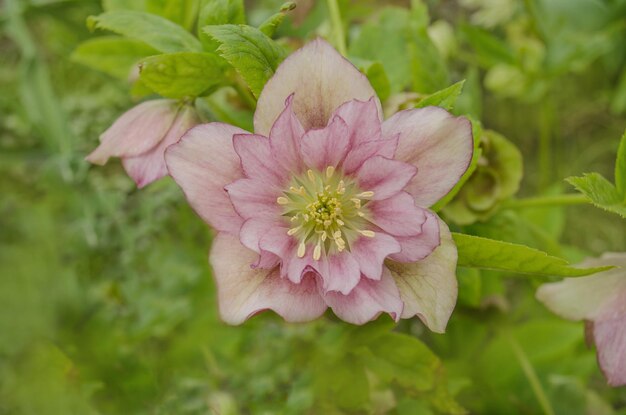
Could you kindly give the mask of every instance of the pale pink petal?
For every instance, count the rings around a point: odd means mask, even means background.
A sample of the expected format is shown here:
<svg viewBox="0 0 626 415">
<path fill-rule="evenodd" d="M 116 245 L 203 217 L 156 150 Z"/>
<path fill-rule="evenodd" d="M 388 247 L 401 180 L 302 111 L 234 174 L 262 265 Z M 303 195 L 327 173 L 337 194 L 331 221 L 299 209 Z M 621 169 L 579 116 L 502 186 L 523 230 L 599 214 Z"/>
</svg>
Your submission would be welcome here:
<svg viewBox="0 0 626 415">
<path fill-rule="evenodd" d="M 401 245 L 392 237 L 383 233 L 376 233 L 375 238 L 361 237 L 350 246 L 353 257 L 358 261 L 361 274 L 370 279 L 379 280 L 382 274 L 384 261 L 387 256 L 401 251 Z"/>
<path fill-rule="evenodd" d="M 618 318 L 595 321 L 593 324 L 593 334 L 594 340 L 597 350 L 599 364 L 610 386 L 622 386 L 626 385 L 626 314 Z"/>
<path fill-rule="evenodd" d="M 275 163 L 271 155 L 270 140 L 263 136 L 252 134 L 241 134 L 233 136 L 233 146 L 236 152 L 240 157 L 243 170 L 248 178 L 256 179 L 269 185 L 279 187 L 286 181 L 286 173 L 282 167 Z"/>
<path fill-rule="evenodd" d="M 379 113 L 376 98 L 374 96 L 367 101 L 351 100 L 341 105 L 333 114 L 340 117 L 347 123 L 350 143 L 350 147 L 369 141 L 381 140 L 381 117 Z"/>
<path fill-rule="evenodd" d="M 369 203 L 367 206 L 372 215 L 371 222 L 373 223 L 389 234 L 396 236 L 413 236 L 420 235 L 422 231 L 422 226 L 426 220 L 426 211 L 416 206 L 413 197 L 409 194 L 405 192 L 401 192 L 390 198 Z"/>
<path fill-rule="evenodd" d="M 441 245 L 422 261 L 411 263 L 401 263 L 390 261 L 386 263 L 399 290 L 404 306 L 402 318 L 410 318 L 417 315 L 430 330 L 439 333 L 445 332 L 446 325 L 455 306 L 458 292 L 456 274 L 457 250 L 448 228 L 443 221 L 439 221 L 441 240 Z"/>
<path fill-rule="evenodd" d="M 537 291 L 536 297 L 554 313 L 567 319 L 574 320 L 589 320 L 614 318 L 617 313 L 626 316 L 626 279 L 623 267 L 626 267 L 626 256 L 616 255 L 612 253 L 606 253 L 600 258 L 589 258 L 578 265 L 582 267 L 599 267 L 609 265 L 615 265 L 621 267 L 585 277 L 567 278 L 559 282 L 543 284 Z"/>
<path fill-rule="evenodd" d="M 90 162 L 101 165 L 105 164 L 110 157 L 130 157 L 139 155 L 152 149 L 161 142 L 172 125 L 177 114 L 178 108 L 176 101 L 160 99 L 144 102 L 132 108 L 117 119 L 112 126 L 103 133 L 100 137 L 101 144 L 90 154 L 85 159 Z"/>
<path fill-rule="evenodd" d="M 419 206 L 429 207 L 449 192 L 468 168 L 473 154 L 473 141 L 471 124 L 466 118 L 455 117 L 440 107 L 425 107 L 427 108 L 405 110 L 397 113 L 383 123 L 383 137 L 391 137 L 400 134 L 399 143 L 395 158 L 413 165 L 417 167 L 418 173 L 405 189 L 414 196 Z"/>
<path fill-rule="evenodd" d="M 322 280 L 322 288 L 325 292 L 332 291 L 336 291 L 346 295 L 350 293 L 360 281 L 361 277 L 359 264 L 350 252 L 345 251 L 340 253 L 336 253 L 328 256 L 324 256 L 318 261 L 313 261 L 313 266 L 319 274 Z"/>
<path fill-rule="evenodd" d="M 292 105 L 293 95 L 287 99 L 286 106 L 284 110 L 273 125 L 269 135 L 272 159 L 283 167 L 287 171 L 297 173 L 301 173 L 303 165 L 300 153 L 300 142 L 305 132 L 302 126 L 293 111 Z"/>
<path fill-rule="evenodd" d="M 416 174 L 417 170 L 414 166 L 400 161 L 387 159 L 381 156 L 374 156 L 363 163 L 363 164 L 355 174 L 360 187 L 364 191 L 374 191 L 374 196 L 370 198 L 373 200 L 380 200 L 389 198 L 399 193 Z"/>
<path fill-rule="evenodd" d="M 429 255 L 440 245 L 439 220 L 435 214 L 429 211 L 425 211 L 426 216 L 426 220 L 422 226 L 422 230 L 419 235 L 407 237 L 394 237 L 400 244 L 402 249 L 400 253 L 390 255 L 390 259 L 400 262 L 405 262 L 409 263 L 421 260 L 425 258 Z"/>
<path fill-rule="evenodd" d="M 228 324 L 240 324 L 250 317 L 264 310 L 273 310 L 287 321 L 292 322 L 302 322 L 316 319 L 324 313 L 326 306 L 318 291 L 314 276 L 305 277 L 300 284 L 293 284 L 289 280 L 281 278 L 277 267 L 272 270 L 260 269 L 254 269 L 249 266 L 257 260 L 257 254 L 243 247 L 236 238 L 219 232 L 213 242 L 210 257 L 210 261 L 213 267 L 217 287 L 220 316 Z"/>
<path fill-rule="evenodd" d="M 136 183 L 140 189 L 151 183 L 165 176 L 168 172 L 164 157 L 165 150 L 171 145 L 175 143 L 191 128 L 200 122 L 195 110 L 191 107 L 187 106 L 181 109 L 174 122 L 162 141 L 154 148 L 145 153 L 132 157 L 123 157 L 122 162 L 125 169 L 128 174 Z"/>
<path fill-rule="evenodd" d="M 224 187 L 235 209 L 239 215 L 245 219 L 256 217 L 268 216 L 273 217 L 280 217 L 282 213 L 281 209 L 275 200 L 280 196 L 280 192 L 271 186 L 258 179 L 243 178 L 235 181 L 229 184 Z"/>
<path fill-rule="evenodd" d="M 278 232 L 287 237 L 286 233 L 288 229 L 281 224 L 278 218 L 266 217 L 255 217 L 246 220 L 243 224 L 239 233 L 240 241 L 245 247 L 258 253 L 261 253 L 261 240 L 264 236 Z M 282 257 L 282 251 L 271 250 L 271 252 Z"/>
<path fill-rule="evenodd" d="M 302 139 L 301 144 L 301 154 L 304 161 L 307 166 L 322 171 L 329 166 L 335 167 L 341 162 L 348 152 L 349 146 L 349 138 L 347 124 L 339 117 L 334 117 L 327 127 L 320 129 L 314 129 L 307 132 Z"/>
<path fill-rule="evenodd" d="M 190 204 L 194 209 L 206 222 L 219 231 L 227 232 L 233 235 L 238 235 L 243 219 L 236 213 L 224 188 L 228 184 L 244 176 L 239 158 L 233 149 L 232 142 L 233 135 L 246 132 L 229 124 L 211 123 L 195 127 L 188 131 L 178 143 L 171 146 L 165 151 L 165 159 L 170 174 L 184 192 Z"/>
<path fill-rule="evenodd" d="M 293 109 L 305 130 L 324 127 L 335 110 L 342 104 L 353 99 L 368 100 L 376 95 L 367 78 L 362 73 L 325 41 L 317 38 L 289 56 L 277 69 L 274 75 L 266 84 L 259 98 L 254 118 L 255 133 L 267 135 L 279 114 L 283 111 L 285 100 L 294 93 Z M 381 103 L 375 98 L 376 105 L 382 115 Z"/>
<path fill-rule="evenodd" d="M 367 160 L 377 155 L 390 159 L 393 159 L 398 143 L 398 136 L 388 139 L 384 139 L 362 142 L 354 147 L 351 147 L 342 164 L 342 171 L 347 175 L 351 174 L 359 168 Z"/>
<path fill-rule="evenodd" d="M 323 295 L 327 304 L 340 319 L 353 324 L 361 325 L 377 318 L 381 313 L 385 312 L 389 314 L 394 320 L 398 321 L 403 311 L 403 303 L 400 298 L 400 294 L 392 278 L 387 270 L 384 270 L 381 280 L 377 281 L 366 278 L 362 278 L 357 286 L 347 295 L 336 292 L 328 292 Z"/>
</svg>

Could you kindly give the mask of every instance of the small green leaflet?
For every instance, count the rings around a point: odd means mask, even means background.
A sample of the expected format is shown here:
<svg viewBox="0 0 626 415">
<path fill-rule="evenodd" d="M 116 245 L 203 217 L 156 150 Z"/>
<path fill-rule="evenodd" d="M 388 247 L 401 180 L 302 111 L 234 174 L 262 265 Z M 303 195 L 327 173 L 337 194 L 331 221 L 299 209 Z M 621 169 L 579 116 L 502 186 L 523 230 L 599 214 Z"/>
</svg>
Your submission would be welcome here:
<svg viewBox="0 0 626 415">
<path fill-rule="evenodd" d="M 117 36 L 104 36 L 90 39 L 82 43 L 76 48 L 72 54 L 72 60 L 89 67 L 103 72 L 122 80 L 128 80 L 131 73 L 131 68 L 138 63 L 141 59 L 151 55 L 157 55 L 159 52 L 142 42 Z"/>
<path fill-rule="evenodd" d="M 580 268 L 575 268 L 563 259 L 551 256 L 539 250 L 522 245 L 516 244 L 469 235 L 456 233 L 452 234 L 458 250 L 458 266 L 514 272 L 515 273 L 568 277 L 584 276 L 607 270 L 614 267 Z"/>
<path fill-rule="evenodd" d="M 296 3 L 292 1 L 284 3 L 281 7 L 280 12 L 276 13 L 268 18 L 259 26 L 259 30 L 269 37 L 273 37 L 276 31 L 285 18 L 286 13 L 296 8 Z"/>
<path fill-rule="evenodd" d="M 217 41 L 220 45 L 216 51 L 234 67 L 237 72 L 244 80 L 250 88 L 254 95 L 258 98 L 265 84 L 272 76 L 278 66 L 285 56 L 285 51 L 277 44 L 258 29 L 250 26 L 226 24 L 227 25 L 207 26 L 203 30 Z"/>
<path fill-rule="evenodd" d="M 207 51 L 215 51 L 219 45 L 212 37 L 203 30 L 207 26 L 212 25 L 235 24 L 246 24 L 246 15 L 243 0 L 204 0 L 198 18 L 198 37 Z"/>
<path fill-rule="evenodd" d="M 416 104 L 415 108 L 422 108 L 428 106 L 439 106 L 449 111 L 453 109 L 460 94 L 461 94 L 465 80 L 462 80 L 448 87 L 425 97 Z"/>
<path fill-rule="evenodd" d="M 106 12 L 96 16 L 90 16 L 87 20 L 88 27 L 93 30 L 94 28 L 109 30 L 129 38 L 141 41 L 159 51 L 166 53 L 189 51 L 200 52 L 202 48 L 200 41 L 180 26 L 162 17 L 148 13 L 124 10 L 126 11 L 116 11 Z"/>
<path fill-rule="evenodd" d="M 626 219 L 626 131 L 621 139 L 618 151 L 615 169 L 615 186 L 611 183 L 599 173 L 587 173 L 580 177 L 570 177 L 565 180 L 571 184 L 579 191 L 585 195 L 595 206 L 619 215 Z"/>
<path fill-rule="evenodd" d="M 144 60 L 141 65 L 141 80 L 148 87 L 162 96 L 169 98 L 197 97 L 210 88 L 219 84 L 223 81 L 222 71 L 220 65 L 221 59 L 214 54 L 189 52 L 176 53 L 159 55 Z"/>
</svg>

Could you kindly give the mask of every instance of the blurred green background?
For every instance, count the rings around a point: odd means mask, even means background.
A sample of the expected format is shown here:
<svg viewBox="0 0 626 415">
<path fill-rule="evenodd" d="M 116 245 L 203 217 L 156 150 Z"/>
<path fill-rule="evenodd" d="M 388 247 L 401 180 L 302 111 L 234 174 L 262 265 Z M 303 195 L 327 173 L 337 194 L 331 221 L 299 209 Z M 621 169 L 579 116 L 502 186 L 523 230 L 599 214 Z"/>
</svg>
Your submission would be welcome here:
<svg viewBox="0 0 626 415">
<path fill-rule="evenodd" d="M 83 159 L 97 144 L 99 134 L 136 101 L 125 82 L 70 59 L 79 42 L 104 33 L 89 33 L 84 19 L 104 10 L 97 0 L 4 0 L 0 11 L 0 414 L 332 414 L 336 413 L 407 414 L 462 413 L 461 406 L 476 414 L 626 414 L 626 389 L 609 389 L 596 365 L 594 351 L 585 347 L 582 324 L 560 321 L 533 299 L 539 280 L 460 268 L 460 299 L 445 336 L 428 333 L 417 319 L 404 321 L 393 330 L 399 337 L 376 337 L 393 327 L 385 318 L 361 328 L 345 325 L 330 315 L 306 325 L 289 325 L 267 312 L 238 327 L 228 327 L 217 319 L 214 287 L 206 257 L 212 233 L 187 206 L 174 182 L 166 178 L 139 192 L 116 160 L 103 168 L 89 166 Z M 454 112 L 471 116 L 518 147 L 523 158 L 523 177 L 518 198 L 574 192 L 562 179 L 594 170 L 611 177 L 619 139 L 626 127 L 626 0 L 531 0 L 349 1 L 339 1 L 351 58 L 380 62 L 389 78 L 382 91 L 386 108 L 396 108 L 462 79 L 467 80 Z M 467 203 L 461 198 L 443 214 L 457 230 L 530 245 L 572 260 L 609 251 L 626 251 L 626 227 L 620 218 L 587 205 L 527 208 L 500 200 L 467 220 Z M 301 1 L 276 34 L 293 47 L 317 35 L 331 37 L 326 1 Z M 423 37 L 423 49 L 408 51 L 403 26 L 425 4 L 430 14 Z M 246 1 L 249 24 L 256 25 L 278 10 L 282 1 Z M 423 66 L 410 66 L 407 53 L 419 53 Z M 251 111 L 244 109 L 241 124 L 249 123 Z M 112 8 L 124 2 L 105 1 Z"/>
</svg>

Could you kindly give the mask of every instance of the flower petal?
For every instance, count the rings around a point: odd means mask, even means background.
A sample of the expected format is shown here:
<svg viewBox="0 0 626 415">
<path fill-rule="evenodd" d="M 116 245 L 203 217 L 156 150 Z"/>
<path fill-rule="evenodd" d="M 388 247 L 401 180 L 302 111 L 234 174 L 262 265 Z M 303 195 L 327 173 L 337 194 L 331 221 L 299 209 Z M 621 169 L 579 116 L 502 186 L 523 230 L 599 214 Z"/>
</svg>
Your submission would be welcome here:
<svg viewBox="0 0 626 415">
<path fill-rule="evenodd" d="M 350 252 L 345 251 L 340 253 L 324 256 L 318 261 L 313 261 L 313 266 L 321 276 L 323 292 L 334 291 L 338 291 L 345 295 L 349 294 L 359 282 L 361 278 L 359 264 Z"/>
<path fill-rule="evenodd" d="M 353 256 L 359 264 L 361 274 L 370 279 L 376 280 L 380 280 L 383 270 L 383 266 L 385 258 L 390 255 L 401 251 L 401 245 L 392 237 L 383 233 L 377 233 L 375 238 L 361 237 L 354 242 L 351 246 L 351 252 Z"/>
<path fill-rule="evenodd" d="M 367 100 L 376 95 L 367 78 L 355 67 L 324 40 L 316 39 L 290 55 L 277 69 L 274 75 L 266 84 L 259 98 L 254 118 L 255 133 L 267 135 L 279 114 L 283 111 L 285 100 L 294 93 L 293 107 L 294 111 L 305 130 L 324 127 L 335 110 L 342 104 L 353 99 Z M 375 97 L 376 104 L 382 114 L 380 103 Z"/>
<path fill-rule="evenodd" d="M 328 292 L 323 295 L 326 302 L 332 309 L 335 314 L 344 321 L 354 324 L 361 325 L 377 318 L 381 313 L 385 312 L 389 313 L 394 320 L 398 321 L 403 311 L 403 304 L 398 289 L 395 284 L 388 271 L 384 270 L 381 280 L 377 281 L 366 278 L 362 278 L 357 286 L 347 296 L 337 292 Z"/>
<path fill-rule="evenodd" d="M 614 386 L 626 386 L 626 315 L 618 318 L 596 321 L 593 324 L 593 336 L 597 351 L 599 364 L 608 381 L 609 385 Z"/>
<path fill-rule="evenodd" d="M 229 235 L 218 233 L 214 240 L 210 255 L 210 261 L 213 267 L 217 288 L 220 316 L 228 324 L 240 324 L 253 315 L 265 310 L 271 309 L 289 322 L 300 322 L 309 321 L 317 318 L 323 314 L 327 306 L 318 292 L 314 275 L 306 276 L 300 284 L 293 284 L 289 280 L 281 278 L 277 267 L 272 270 L 250 268 L 250 264 L 256 261 L 257 255 L 241 245 L 237 239 Z"/>
<path fill-rule="evenodd" d="M 365 161 L 377 155 L 390 159 L 393 159 L 398 143 L 398 138 L 397 136 L 390 139 L 384 139 L 362 142 L 353 147 L 351 147 L 343 162 L 342 167 L 344 174 L 351 174 L 361 166 Z"/>
<path fill-rule="evenodd" d="M 421 234 L 414 236 L 404 237 L 396 236 L 395 238 L 400 244 L 402 248 L 400 253 L 390 255 L 390 259 L 394 261 L 410 263 L 424 259 L 434 251 L 440 244 L 440 229 L 438 217 L 433 213 L 429 211 L 425 211 L 426 216 L 426 220 L 423 224 Z"/>
<path fill-rule="evenodd" d="M 348 128 L 345 122 L 340 117 L 335 116 L 326 128 L 309 130 L 303 137 L 301 143 L 301 154 L 305 164 L 309 167 L 322 171 L 329 166 L 335 167 L 343 160 L 347 153 L 349 148 L 349 141 Z"/>
<path fill-rule="evenodd" d="M 218 231 L 227 232 L 233 235 L 238 235 L 243 220 L 235 211 L 225 190 L 224 186 L 244 176 L 239 158 L 232 147 L 232 136 L 246 131 L 229 125 L 220 123 L 210 123 L 195 127 L 188 131 L 178 143 L 171 146 L 165 151 L 165 159 L 170 174 L 184 192 L 190 204 L 203 219 Z"/>
<path fill-rule="evenodd" d="M 407 264 L 390 261 L 386 263 L 400 292 L 404 307 L 402 318 L 409 318 L 417 315 L 430 330 L 439 333 L 445 332 L 446 325 L 455 306 L 458 290 L 456 275 L 457 250 L 447 226 L 439 220 L 441 239 L 441 245 L 430 255 L 422 261 Z"/>
<path fill-rule="evenodd" d="M 122 162 L 124 167 L 129 176 L 133 179 L 140 189 L 151 183 L 165 176 L 168 172 L 164 157 L 165 150 L 171 145 L 175 143 L 191 128 L 199 123 L 199 119 L 195 111 L 192 107 L 186 106 L 179 113 L 165 137 L 158 145 L 148 152 L 132 157 L 123 157 Z"/>
<path fill-rule="evenodd" d="M 235 209 L 239 215 L 245 219 L 256 217 L 279 217 L 282 213 L 280 208 L 276 202 L 277 198 L 280 194 L 274 187 L 268 186 L 260 180 L 256 179 L 243 178 L 235 181 L 229 184 L 224 187 Z"/>
<path fill-rule="evenodd" d="M 378 201 L 373 201 L 367 205 L 368 209 L 372 215 L 371 221 L 386 232 L 395 236 L 413 236 L 420 235 L 422 231 L 422 227 L 427 218 L 424 210 L 416 206 L 413 197 L 409 194 L 405 192 L 401 192 L 390 198 Z"/>
<path fill-rule="evenodd" d="M 399 193 L 416 174 L 417 170 L 414 166 L 400 161 L 387 159 L 381 156 L 374 156 L 363 163 L 363 164 L 355 174 L 361 189 L 365 191 L 373 191 L 374 195 L 370 200 L 380 200 L 389 198 Z"/>
<path fill-rule="evenodd" d="M 465 118 L 453 116 L 445 110 L 438 107 L 425 107 L 427 108 L 405 110 L 397 113 L 383 123 L 383 137 L 392 137 L 399 134 L 399 143 L 395 158 L 416 166 L 419 172 L 410 182 L 406 190 L 414 196 L 419 206 L 429 207 L 449 192 L 468 168 L 473 154 L 473 143 L 471 123 Z"/>
<path fill-rule="evenodd" d="M 376 98 L 374 96 L 367 101 L 353 100 L 343 103 L 333 114 L 340 117 L 346 122 L 349 132 L 350 145 L 354 146 L 364 142 L 371 141 L 380 140 L 381 136 L 381 117 L 379 113 Z"/>
<path fill-rule="evenodd" d="M 101 144 L 90 154 L 85 159 L 91 163 L 101 165 L 105 164 L 110 157 L 129 157 L 136 156 L 151 150 L 163 139 L 173 123 L 178 111 L 176 101 L 162 99 L 147 101 L 137 105 L 118 118 L 100 137 Z"/>
<path fill-rule="evenodd" d="M 233 146 L 241 161 L 242 168 L 248 178 L 256 179 L 263 183 L 279 186 L 284 183 L 286 176 L 285 171 L 278 165 L 274 161 L 271 156 L 270 140 L 264 136 L 246 133 L 233 136 Z"/>
<path fill-rule="evenodd" d="M 272 159 L 283 167 L 287 171 L 297 173 L 301 173 L 303 164 L 300 154 L 300 142 L 305 132 L 302 126 L 293 111 L 292 100 L 293 102 L 293 94 L 287 98 L 287 100 L 285 108 L 272 127 L 269 135 Z"/>
</svg>

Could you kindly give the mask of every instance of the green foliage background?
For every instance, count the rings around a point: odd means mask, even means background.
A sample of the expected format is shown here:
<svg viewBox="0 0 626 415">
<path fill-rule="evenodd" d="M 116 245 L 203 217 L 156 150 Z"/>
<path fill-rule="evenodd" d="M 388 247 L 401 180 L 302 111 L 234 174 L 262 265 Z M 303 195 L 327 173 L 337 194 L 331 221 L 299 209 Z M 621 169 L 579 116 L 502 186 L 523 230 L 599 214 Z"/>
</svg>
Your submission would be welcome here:
<svg viewBox="0 0 626 415">
<path fill-rule="evenodd" d="M 440 211 L 455 231 L 530 246 L 572 261 L 607 251 L 626 251 L 626 226 L 618 214 L 624 215 L 624 178 L 616 177 L 617 187 L 598 176 L 612 177 L 619 141 L 626 126 L 626 3 L 622 0 L 588 0 L 338 1 L 341 28 L 329 18 L 328 1 L 301 1 L 295 10 L 280 12 L 280 0 L 246 1 L 245 16 L 236 1 L 148 0 L 4 0 L 0 25 L 0 414 L 333 414 L 337 413 L 396 414 L 474 413 L 479 414 L 626 414 L 626 390 L 608 388 L 596 364 L 594 351 L 585 347 L 582 324 L 566 322 L 551 315 L 533 299 L 536 286 L 550 277 L 523 277 L 514 272 L 459 268 L 460 299 L 445 336 L 429 333 L 416 318 L 394 326 L 386 317 L 362 327 L 349 326 L 330 316 L 306 325 L 289 325 L 267 312 L 236 328 L 219 322 L 207 255 L 212 233 L 185 203 L 177 186 L 167 178 L 139 192 L 116 161 L 95 169 L 82 160 L 97 144 L 97 136 L 139 98 L 155 93 L 174 98 L 202 95 L 196 103 L 208 121 L 217 119 L 249 128 L 255 99 L 270 73 L 252 72 L 229 49 L 228 39 L 253 38 L 261 33 L 279 40 L 250 46 L 250 53 L 273 62 L 318 34 L 334 41 L 343 29 L 348 57 L 369 77 L 388 109 L 436 104 L 470 116 L 480 126 L 499 132 L 521 150 L 524 175 L 521 186 L 506 179 L 506 189 L 487 187 L 496 194 L 477 220 L 463 221 L 448 207 Z M 148 40 L 135 34 L 143 28 L 106 19 L 103 7 L 109 12 L 131 9 L 156 15 L 145 23 L 160 28 L 167 18 L 173 28 L 156 33 Z M 483 199 L 484 181 L 470 179 L 450 207 Z M 487 166 L 492 177 L 518 176 L 509 163 L 490 162 Z M 585 203 L 563 179 L 589 172 L 598 174 L 569 180 L 608 213 Z M 139 79 L 128 69 L 140 59 L 154 54 Z M 204 83 L 187 82 L 176 74 L 180 66 Z M 85 21 L 89 15 L 91 28 L 101 27 L 128 37 L 112 36 L 110 32 L 89 33 Z M 599 185 L 620 193 L 608 200 Z M 247 23 L 258 28 L 210 25 Z M 165 75 L 149 65 L 170 69 Z"/>
</svg>

